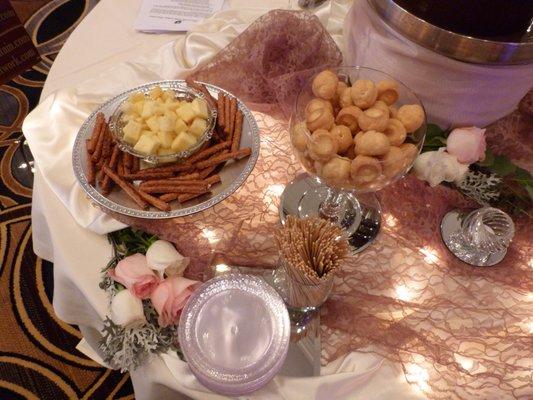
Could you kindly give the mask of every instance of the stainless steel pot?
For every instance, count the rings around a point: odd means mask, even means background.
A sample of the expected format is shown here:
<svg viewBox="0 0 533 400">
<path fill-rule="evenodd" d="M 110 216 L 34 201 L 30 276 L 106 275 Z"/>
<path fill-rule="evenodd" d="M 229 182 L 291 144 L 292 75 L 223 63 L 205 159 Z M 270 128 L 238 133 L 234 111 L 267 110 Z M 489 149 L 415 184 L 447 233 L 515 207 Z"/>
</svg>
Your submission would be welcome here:
<svg viewBox="0 0 533 400">
<path fill-rule="evenodd" d="M 424 47 L 443 55 L 460 61 L 477 64 L 504 65 L 526 64 L 533 63 L 533 16 L 529 15 L 530 21 L 529 27 L 520 41 L 510 42 L 491 40 L 473 37 L 447 30 L 430 23 L 406 10 L 392 0 L 368 0 L 369 3 L 386 24 L 412 41 Z"/>
</svg>

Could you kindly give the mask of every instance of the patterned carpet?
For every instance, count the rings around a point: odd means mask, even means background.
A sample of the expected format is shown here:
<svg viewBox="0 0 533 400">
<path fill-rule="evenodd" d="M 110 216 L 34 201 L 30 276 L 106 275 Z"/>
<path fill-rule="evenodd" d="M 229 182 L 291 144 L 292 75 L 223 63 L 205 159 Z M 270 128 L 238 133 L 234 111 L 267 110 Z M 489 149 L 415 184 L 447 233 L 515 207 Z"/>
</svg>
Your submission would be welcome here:
<svg viewBox="0 0 533 400">
<path fill-rule="evenodd" d="M 53 265 L 35 256 L 32 249 L 31 228 L 32 164 L 31 155 L 22 138 L 21 124 L 28 112 L 36 106 L 46 77 L 57 53 L 75 26 L 96 4 L 98 0 L 11 0 L 12 4 L 33 40 L 42 58 L 41 62 L 0 87 L 0 316 L 0 399 L 133 399 L 133 389 L 128 375 L 102 368 L 79 352 L 75 348 L 81 337 L 77 328 L 64 323 L 55 316 L 52 305 L 53 283 Z"/>
</svg>

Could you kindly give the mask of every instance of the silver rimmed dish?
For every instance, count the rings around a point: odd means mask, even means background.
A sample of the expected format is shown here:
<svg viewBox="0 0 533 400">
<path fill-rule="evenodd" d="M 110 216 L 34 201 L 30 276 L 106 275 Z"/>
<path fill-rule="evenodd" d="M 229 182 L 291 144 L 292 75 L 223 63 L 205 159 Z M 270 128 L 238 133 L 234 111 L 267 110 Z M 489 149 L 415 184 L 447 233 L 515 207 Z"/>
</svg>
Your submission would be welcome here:
<svg viewBox="0 0 533 400">
<path fill-rule="evenodd" d="M 114 113 L 121 101 L 132 93 L 140 91 L 146 86 L 152 87 L 158 85 L 170 88 L 182 87 L 186 83 L 182 80 L 173 80 L 155 82 L 133 88 L 109 100 L 96 109 L 86 120 L 80 128 L 74 143 L 72 157 L 74 174 L 85 192 L 92 201 L 103 209 L 129 216 L 148 219 L 161 219 L 178 217 L 190 215 L 207 209 L 224 200 L 239 188 L 245 181 L 253 169 L 259 156 L 260 144 L 259 130 L 256 122 L 250 110 L 237 98 L 237 107 L 244 115 L 241 140 L 240 144 L 241 148 L 249 147 L 253 150 L 249 157 L 238 160 L 228 162 L 219 172 L 221 183 L 213 186 L 210 193 L 189 201 L 183 204 L 175 202 L 171 203 L 172 209 L 168 212 L 160 211 L 154 208 L 142 210 L 122 191 L 114 190 L 106 197 L 99 190 L 88 183 L 86 166 L 87 164 L 86 141 L 90 136 L 95 123 L 97 113 L 102 112 L 108 119 Z M 234 97 L 231 93 L 213 85 L 205 84 L 211 95 L 217 99 L 219 92 Z"/>
<path fill-rule="evenodd" d="M 125 124 L 122 119 L 123 113 L 122 106 L 132 94 L 139 93 L 144 95 L 148 95 L 152 89 L 158 86 L 165 90 L 169 90 L 173 92 L 176 99 L 191 101 L 196 98 L 200 98 L 206 101 L 204 94 L 187 86 L 185 82 L 175 81 L 168 81 L 164 82 L 156 82 L 144 85 L 133 91 L 129 91 L 122 93 L 116 97 L 117 106 L 113 115 L 111 115 L 109 123 L 110 130 L 114 136 L 120 149 L 133 155 L 151 164 L 160 164 L 180 161 L 184 161 L 193 154 L 206 142 L 211 139 L 217 116 L 217 110 L 210 106 L 206 100 L 208 113 L 208 117 L 206 121 L 206 128 L 194 146 L 186 150 L 166 155 L 154 155 L 141 153 L 135 150 L 134 147 L 123 140 L 123 129 Z"/>
</svg>

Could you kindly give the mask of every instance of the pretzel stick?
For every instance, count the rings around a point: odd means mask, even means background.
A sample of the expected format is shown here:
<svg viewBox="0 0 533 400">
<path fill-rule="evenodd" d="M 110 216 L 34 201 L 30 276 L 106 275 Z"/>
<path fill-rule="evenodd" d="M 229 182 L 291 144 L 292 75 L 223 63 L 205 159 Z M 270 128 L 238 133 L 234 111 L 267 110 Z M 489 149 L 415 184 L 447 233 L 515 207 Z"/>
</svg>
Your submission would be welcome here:
<svg viewBox="0 0 533 400">
<path fill-rule="evenodd" d="M 227 135 L 231 135 L 230 128 L 231 123 L 230 102 L 230 98 L 226 95 L 224 98 L 224 119 L 225 123 L 224 127 L 224 131 Z"/>
<path fill-rule="evenodd" d="M 117 165 L 119 158 L 120 152 L 120 148 L 115 144 L 113 148 L 111 157 L 109 162 L 107 166 L 113 171 L 115 171 L 117 167 Z M 105 174 L 102 185 L 102 191 L 104 194 L 108 194 L 110 190 L 110 186 L 111 182 L 109 175 Z"/>
<path fill-rule="evenodd" d="M 224 102 L 225 95 L 220 92 L 219 93 L 217 103 L 218 125 L 223 128 L 225 127 L 225 107 L 224 109 L 225 100 Z"/>
<path fill-rule="evenodd" d="M 187 162 L 183 162 L 185 163 L 180 163 L 166 166 L 162 166 L 146 168 L 142 170 L 139 171 L 138 174 L 157 172 L 174 172 L 172 173 L 181 172 L 189 172 L 194 169 L 193 165 Z"/>
<path fill-rule="evenodd" d="M 211 192 L 208 190 L 205 191 L 201 193 L 191 194 L 181 194 L 177 196 L 177 198 L 179 203 L 183 203 L 187 201 L 201 196 Z"/>
<path fill-rule="evenodd" d="M 98 140 L 98 138 L 101 133 L 101 129 L 104 122 L 105 121 L 104 114 L 100 112 L 96 115 L 96 119 L 90 139 L 88 139 L 87 144 L 87 150 L 91 155 L 94 151 Z"/>
<path fill-rule="evenodd" d="M 233 152 L 238 150 L 240 146 L 240 141 L 242 133 L 243 115 L 242 113 L 239 109 L 237 112 L 235 124 L 235 129 L 232 136 L 232 142 L 231 151 Z"/>
<path fill-rule="evenodd" d="M 125 167 L 126 167 L 131 170 L 133 167 L 133 162 L 134 164 L 133 158 L 134 158 L 132 154 L 128 153 L 125 153 L 124 156 L 124 161 Z"/>
<path fill-rule="evenodd" d="M 197 161 L 199 161 L 207 158 L 217 152 L 221 150 L 227 149 L 231 147 L 231 143 L 230 141 L 226 141 L 210 147 L 194 155 L 189 159 L 188 158 L 188 163 L 194 164 Z"/>
<path fill-rule="evenodd" d="M 119 186 L 124 190 L 128 196 L 134 200 L 137 205 L 143 209 L 147 209 L 148 205 L 131 186 L 125 181 L 117 175 L 107 166 L 103 166 L 104 172 Z"/>
<path fill-rule="evenodd" d="M 123 178 L 125 174 L 124 173 L 124 165 L 123 163 L 124 153 L 121 153 L 118 161 L 117 168 L 117 174 L 121 177 Z"/>
<path fill-rule="evenodd" d="M 184 81 L 186 81 L 187 85 L 195 89 L 203 94 L 204 94 L 206 101 L 210 104 L 211 108 L 215 106 L 217 101 L 216 101 L 205 86 L 205 85 L 199 83 L 195 81 L 190 78 L 188 78 Z"/>
<path fill-rule="evenodd" d="M 130 169 L 127 166 L 127 162 L 126 160 L 128 153 L 124 152 L 121 161 L 122 165 L 123 175 L 125 175 L 131 173 Z"/>
<path fill-rule="evenodd" d="M 167 180 L 164 179 L 160 180 L 155 180 L 142 182 L 139 187 L 143 189 L 164 186 L 175 187 L 184 186 L 188 186 L 186 187 L 192 186 L 205 185 L 205 182 L 202 180 L 184 180 L 186 181 L 180 180 L 176 181 L 172 180 Z"/>
<path fill-rule="evenodd" d="M 230 141 L 233 136 L 234 132 L 236 115 L 237 109 L 237 102 L 235 97 L 232 97 L 230 101 L 230 120 L 229 124 L 230 126 L 229 130 L 230 136 Z"/>
<path fill-rule="evenodd" d="M 203 185 L 189 186 L 165 186 L 161 185 L 161 186 L 148 187 L 141 189 L 147 193 L 158 193 L 162 194 L 173 193 L 199 193 L 207 190 L 207 185 Z"/>
<path fill-rule="evenodd" d="M 167 193 L 160 195 L 159 198 L 162 201 L 166 202 L 170 202 L 178 199 L 178 198 L 180 194 L 178 193 Z"/>
<path fill-rule="evenodd" d="M 99 135 L 98 136 L 98 140 L 95 146 L 95 149 L 92 155 L 92 160 L 97 163 L 100 159 L 102 155 L 103 146 L 104 142 L 106 125 L 105 120 L 100 130 L 101 131 Z"/>
<path fill-rule="evenodd" d="M 131 170 L 131 173 L 137 173 L 140 169 L 140 159 L 132 156 L 133 162 Z"/>
<path fill-rule="evenodd" d="M 95 164 L 92 160 L 91 154 L 89 152 L 87 148 L 87 179 L 89 184 L 93 186 L 95 186 L 96 182 L 95 175 Z"/>
<path fill-rule="evenodd" d="M 240 150 L 233 152 L 222 154 L 200 162 L 196 164 L 197 169 L 201 169 L 217 165 L 221 163 L 230 159 L 240 159 L 250 155 L 251 153 L 251 148 L 247 147 Z"/>
<path fill-rule="evenodd" d="M 216 166 L 212 166 L 199 171 L 200 177 L 201 179 L 205 179 L 207 177 L 215 170 L 217 166 L 215 165 Z"/>
<path fill-rule="evenodd" d="M 112 150 L 111 147 L 113 139 L 112 138 L 111 133 L 109 129 L 109 127 L 106 123 L 106 128 L 104 134 L 105 134 L 104 139 L 104 141 L 102 151 L 102 156 L 105 158 L 109 158 L 111 155 Z"/>
<path fill-rule="evenodd" d="M 169 179 L 171 180 L 194 180 L 201 179 L 200 176 L 201 175 L 197 172 L 193 172 L 191 173 L 180 175 L 178 175 L 172 178 Z"/>
<path fill-rule="evenodd" d="M 130 184 L 142 199 L 154 206 L 162 211 L 168 212 L 171 208 L 169 204 L 168 203 L 163 201 L 158 198 L 151 195 L 145 192 L 141 189 L 137 188 Z"/>
<path fill-rule="evenodd" d="M 132 173 L 125 175 L 124 174 L 124 179 L 128 180 L 129 181 L 140 180 L 144 181 L 145 180 L 149 180 L 165 178 L 170 178 L 174 175 L 172 171 L 150 172 L 144 172 L 149 170 L 142 170 L 136 173 Z"/>
<path fill-rule="evenodd" d="M 208 184 L 208 188 L 217 183 L 221 182 L 221 180 L 220 175 L 216 174 L 217 175 L 213 175 L 203 181 Z"/>
</svg>

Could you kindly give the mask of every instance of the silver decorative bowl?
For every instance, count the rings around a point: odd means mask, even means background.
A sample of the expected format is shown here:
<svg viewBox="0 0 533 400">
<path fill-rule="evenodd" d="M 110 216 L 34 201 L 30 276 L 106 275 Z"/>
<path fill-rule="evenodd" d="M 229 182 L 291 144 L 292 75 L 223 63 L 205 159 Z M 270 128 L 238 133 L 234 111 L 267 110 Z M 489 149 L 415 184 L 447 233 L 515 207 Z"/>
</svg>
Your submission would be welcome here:
<svg viewBox="0 0 533 400">
<path fill-rule="evenodd" d="M 117 100 L 118 104 L 114 113 L 110 118 L 109 126 L 112 134 L 115 138 L 120 149 L 133 155 L 151 164 L 160 164 L 173 162 L 184 161 L 201 148 L 201 146 L 211 138 L 216 121 L 217 115 L 217 110 L 211 107 L 204 94 L 187 86 L 185 82 L 168 81 L 166 82 L 154 82 L 122 93 Z M 159 86 L 164 90 L 169 90 L 175 93 L 175 99 L 191 101 L 197 98 L 201 98 L 206 101 L 208 113 L 208 117 L 206 121 L 206 128 L 194 146 L 183 151 L 164 155 L 157 155 L 147 154 L 136 151 L 132 145 L 123 140 L 123 130 L 125 123 L 122 118 L 124 114 L 123 109 L 123 105 L 132 94 L 139 93 L 146 95 L 155 87 Z"/>
</svg>

